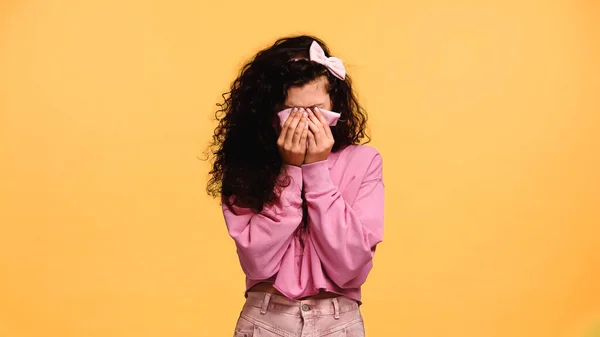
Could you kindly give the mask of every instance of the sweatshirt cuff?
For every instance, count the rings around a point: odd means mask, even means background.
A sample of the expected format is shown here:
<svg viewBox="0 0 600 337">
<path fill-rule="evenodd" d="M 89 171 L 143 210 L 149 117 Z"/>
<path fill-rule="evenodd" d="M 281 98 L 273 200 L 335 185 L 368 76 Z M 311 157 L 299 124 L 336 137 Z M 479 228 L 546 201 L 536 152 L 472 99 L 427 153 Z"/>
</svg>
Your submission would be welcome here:
<svg viewBox="0 0 600 337">
<path fill-rule="evenodd" d="M 303 181 L 305 190 L 307 192 L 319 190 L 325 190 L 333 186 L 333 183 L 330 176 L 328 164 L 327 160 L 320 161 L 303 165 L 302 168 Z"/>
<path fill-rule="evenodd" d="M 284 174 L 290 177 L 291 178 L 290 187 L 292 187 L 297 190 L 300 191 L 302 187 L 303 181 L 302 169 L 300 167 L 291 165 L 284 165 Z"/>
<path fill-rule="evenodd" d="M 301 194 L 303 181 L 302 180 L 302 169 L 299 167 L 291 165 L 284 165 L 283 167 L 282 178 L 289 176 L 290 180 L 289 185 L 281 190 L 283 206 L 301 206 L 302 200 Z"/>
</svg>

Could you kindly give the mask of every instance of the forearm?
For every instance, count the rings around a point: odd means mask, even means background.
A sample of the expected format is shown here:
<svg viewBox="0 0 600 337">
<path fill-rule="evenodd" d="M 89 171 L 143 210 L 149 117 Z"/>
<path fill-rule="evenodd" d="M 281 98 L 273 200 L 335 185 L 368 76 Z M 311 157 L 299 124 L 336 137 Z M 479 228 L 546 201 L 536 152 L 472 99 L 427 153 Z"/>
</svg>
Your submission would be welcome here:
<svg viewBox="0 0 600 337">
<path fill-rule="evenodd" d="M 383 228 L 383 184 L 380 177 L 366 177 L 368 180 L 362 182 L 361 187 L 352 206 L 346 201 L 331 180 L 326 162 L 319 162 L 303 167 L 303 177 L 305 188 L 305 196 L 308 208 L 310 234 L 320 259 L 330 278 L 340 287 L 354 287 L 361 275 L 366 276 L 371 267 L 376 245 L 382 240 Z"/>
<path fill-rule="evenodd" d="M 275 274 L 279 269 L 281 260 L 290 244 L 292 236 L 302 221 L 302 209 L 301 188 L 302 180 L 300 168 L 287 167 L 287 172 L 291 178 L 290 185 L 283 189 L 279 198 L 272 204 L 264 207 L 260 213 L 256 213 L 246 208 L 223 206 L 223 211 L 230 236 L 234 239 L 241 265 L 245 273 L 252 279 L 265 279 Z"/>
</svg>

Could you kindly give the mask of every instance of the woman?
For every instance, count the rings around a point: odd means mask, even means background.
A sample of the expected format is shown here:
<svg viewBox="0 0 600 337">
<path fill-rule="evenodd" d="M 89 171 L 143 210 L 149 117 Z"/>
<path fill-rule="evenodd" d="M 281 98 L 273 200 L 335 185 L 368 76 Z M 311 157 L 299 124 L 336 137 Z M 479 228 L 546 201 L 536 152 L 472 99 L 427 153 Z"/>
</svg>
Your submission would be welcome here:
<svg viewBox="0 0 600 337">
<path fill-rule="evenodd" d="M 381 156 L 374 148 L 359 144 L 365 136 L 366 116 L 353 93 L 351 82 L 340 59 L 331 56 L 324 42 L 312 36 L 297 36 L 278 40 L 270 47 L 258 53 L 242 70 L 225 99 L 217 116 L 219 123 L 214 135 L 213 152 L 215 156 L 208 191 L 215 196 L 221 196 L 224 216 L 229 233 L 235 242 L 241 266 L 246 276 L 246 300 L 235 330 L 235 336 L 364 336 L 364 327 L 359 307 L 361 303 L 361 287 L 372 267 L 372 261 L 376 246 L 382 240 L 384 191 Z"/>
</svg>

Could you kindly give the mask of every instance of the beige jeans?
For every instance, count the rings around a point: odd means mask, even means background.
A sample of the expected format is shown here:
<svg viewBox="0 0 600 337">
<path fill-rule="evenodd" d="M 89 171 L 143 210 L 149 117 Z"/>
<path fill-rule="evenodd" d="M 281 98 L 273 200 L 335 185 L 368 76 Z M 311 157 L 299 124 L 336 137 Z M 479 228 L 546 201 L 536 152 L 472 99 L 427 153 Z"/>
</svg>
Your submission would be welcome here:
<svg viewBox="0 0 600 337">
<path fill-rule="evenodd" d="M 358 303 L 353 300 L 343 297 L 329 299 L 307 300 L 291 300 L 281 296 L 266 293 L 250 292 L 239 318 L 235 330 L 234 337 L 272 337 L 276 336 L 291 337 L 365 337 L 364 326 Z"/>
</svg>

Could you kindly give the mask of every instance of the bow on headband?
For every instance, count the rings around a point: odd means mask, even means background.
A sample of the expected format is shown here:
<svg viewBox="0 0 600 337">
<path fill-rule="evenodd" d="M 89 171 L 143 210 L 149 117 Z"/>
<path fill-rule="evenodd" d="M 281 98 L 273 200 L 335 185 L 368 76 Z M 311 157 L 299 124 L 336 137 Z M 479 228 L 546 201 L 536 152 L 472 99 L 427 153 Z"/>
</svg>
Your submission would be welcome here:
<svg viewBox="0 0 600 337">
<path fill-rule="evenodd" d="M 310 60 L 317 63 L 324 65 L 334 76 L 344 81 L 346 73 L 346 70 L 343 63 L 341 59 L 334 57 L 326 57 L 325 53 L 321 46 L 315 41 L 313 41 L 309 50 Z"/>
<path fill-rule="evenodd" d="M 326 120 L 329 124 L 331 126 L 335 126 L 340 117 L 340 114 L 336 112 L 326 110 L 319 108 L 319 110 L 323 115 Z M 277 114 L 279 118 L 280 124 L 283 128 L 283 125 L 289 116 L 292 110 L 291 108 L 288 108 L 277 113 Z"/>
</svg>

